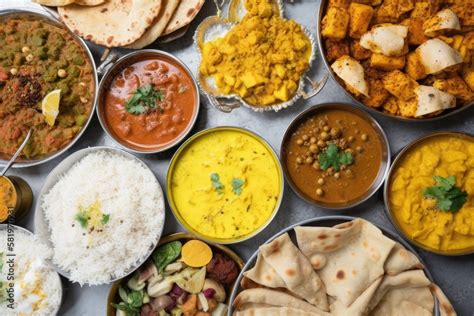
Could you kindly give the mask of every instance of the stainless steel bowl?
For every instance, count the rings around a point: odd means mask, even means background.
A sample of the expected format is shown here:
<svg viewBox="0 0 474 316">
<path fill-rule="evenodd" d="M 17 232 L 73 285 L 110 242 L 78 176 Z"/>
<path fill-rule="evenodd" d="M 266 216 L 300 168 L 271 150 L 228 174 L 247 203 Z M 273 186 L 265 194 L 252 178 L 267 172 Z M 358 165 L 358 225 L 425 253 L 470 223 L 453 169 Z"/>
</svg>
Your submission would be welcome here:
<svg viewBox="0 0 474 316">
<path fill-rule="evenodd" d="M 32 2 L 31 6 L 21 6 L 22 10 L 11 9 L 0 11 L 0 22 L 13 18 L 26 19 L 41 20 L 53 25 L 69 33 L 82 48 L 86 54 L 92 68 L 94 80 L 94 90 L 91 110 L 87 121 L 77 134 L 68 144 L 57 151 L 35 159 L 19 159 L 13 164 L 12 168 L 19 168 L 35 166 L 49 161 L 59 156 L 65 152 L 75 144 L 83 134 L 90 122 L 94 114 L 97 100 L 98 90 L 98 79 L 95 62 L 91 52 L 83 40 L 72 32 L 48 11 L 40 6 L 35 6 Z M 0 166 L 7 164 L 9 157 L 5 157 L 5 155 L 0 155 Z"/>
<path fill-rule="evenodd" d="M 399 163 L 411 149 L 427 140 L 438 137 L 447 136 L 462 138 L 474 142 L 474 135 L 460 132 L 435 132 L 417 139 L 407 145 L 398 153 L 391 166 L 385 182 L 383 194 L 385 207 L 384 208 L 387 216 L 400 235 L 404 236 L 407 240 L 418 247 L 423 249 L 426 251 L 440 255 L 449 256 L 456 256 L 472 254 L 474 253 L 474 246 L 468 249 L 462 251 L 450 252 L 443 251 L 429 247 L 409 237 L 400 226 L 394 216 L 390 206 L 389 195 L 390 181 L 395 169 L 397 169 Z"/>
<path fill-rule="evenodd" d="M 370 112 L 379 114 L 384 116 L 402 121 L 411 122 L 431 122 L 443 119 L 447 117 L 458 113 L 465 110 L 473 105 L 474 105 L 474 101 L 461 107 L 456 108 L 452 110 L 446 110 L 440 115 L 433 117 L 419 119 L 413 118 L 409 118 L 395 115 L 377 110 L 371 107 L 365 105 L 354 97 L 351 93 L 348 92 L 343 83 L 339 78 L 333 71 L 327 59 L 324 45 L 324 41 L 322 37 L 321 30 L 321 23 L 329 0 L 321 0 L 318 8 L 317 35 L 317 42 L 319 46 L 321 53 L 322 60 L 328 71 L 331 77 L 336 81 L 340 88 L 344 91 L 345 95 L 351 98 L 353 102 L 359 106 L 369 110 Z"/>
<path fill-rule="evenodd" d="M 106 151 L 115 153 L 136 161 L 153 174 L 153 171 L 142 161 L 133 155 L 123 150 L 111 147 L 101 146 L 96 147 L 91 147 L 76 151 L 58 164 L 50 173 L 46 179 L 44 184 L 38 196 L 36 203 L 34 217 L 34 231 L 36 236 L 53 249 L 50 239 L 50 234 L 51 234 L 48 223 L 42 208 L 43 196 L 48 193 L 61 177 L 76 163 L 84 157 L 91 153 L 103 151 Z M 160 203 L 160 207 L 163 209 L 161 221 L 163 223 L 162 227 L 156 227 L 157 237 L 153 244 L 149 248 L 146 255 L 142 258 L 137 258 L 136 264 L 125 271 L 120 275 L 110 278 L 109 283 L 120 279 L 129 275 L 148 259 L 157 245 L 162 233 L 165 220 L 165 208 L 163 191 L 155 175 L 156 183 L 161 193 L 162 197 Z M 70 273 L 53 264 L 57 272 L 68 279 L 70 278 Z"/>
<path fill-rule="evenodd" d="M 297 195 L 304 200 L 316 206 L 331 210 L 343 210 L 353 208 L 368 200 L 383 184 L 388 173 L 390 165 L 390 151 L 389 142 L 384 131 L 377 121 L 368 113 L 348 103 L 324 103 L 309 108 L 298 115 L 290 124 L 285 132 L 280 148 L 280 156 L 286 180 Z M 290 177 L 286 164 L 286 144 L 297 126 L 303 122 L 309 117 L 327 110 L 333 110 L 335 109 L 351 112 L 366 120 L 374 129 L 378 134 L 382 149 L 382 156 L 380 168 L 376 178 L 365 194 L 350 203 L 342 204 L 330 204 L 315 201 L 302 192 L 296 185 Z"/>
<path fill-rule="evenodd" d="M 166 52 L 152 49 L 143 49 L 125 55 L 114 62 L 113 61 L 108 65 L 104 75 L 100 81 L 97 105 L 97 114 L 102 127 L 108 136 L 114 140 L 114 142 L 126 150 L 132 152 L 142 154 L 152 154 L 165 151 L 179 144 L 190 132 L 194 126 L 198 116 L 200 107 L 200 95 L 198 86 L 192 73 L 186 65 L 178 58 Z M 139 149 L 129 146 L 120 140 L 110 129 L 104 117 L 105 107 L 105 97 L 112 81 L 121 71 L 130 65 L 136 63 L 136 62 L 154 58 L 157 59 L 168 59 L 178 64 L 186 72 L 193 82 L 193 89 L 195 90 L 196 98 L 195 106 L 196 110 L 189 124 L 183 133 L 172 142 L 160 148 L 148 150 L 144 149 Z"/>
<path fill-rule="evenodd" d="M 298 226 L 332 227 L 332 226 L 357 219 L 355 217 L 345 216 L 324 216 L 322 217 L 318 217 L 300 222 L 292 225 L 284 229 L 266 241 L 264 244 L 267 244 L 285 233 L 289 233 L 293 240 L 295 239 L 293 229 Z M 245 272 L 252 268 L 256 262 L 259 251 L 258 248 L 246 263 L 236 281 L 230 297 L 230 302 L 228 316 L 232 315 L 233 311 L 233 303 L 237 295 L 242 289 L 240 284 Z M 433 283 L 433 278 L 429 270 L 413 247 L 408 243 L 390 230 L 376 224 L 372 223 L 380 229 L 385 236 L 401 244 L 409 251 L 416 255 L 424 267 L 424 271 L 428 279 Z M 434 316 L 440 316 L 439 302 L 436 298 L 435 301 Z"/>
</svg>

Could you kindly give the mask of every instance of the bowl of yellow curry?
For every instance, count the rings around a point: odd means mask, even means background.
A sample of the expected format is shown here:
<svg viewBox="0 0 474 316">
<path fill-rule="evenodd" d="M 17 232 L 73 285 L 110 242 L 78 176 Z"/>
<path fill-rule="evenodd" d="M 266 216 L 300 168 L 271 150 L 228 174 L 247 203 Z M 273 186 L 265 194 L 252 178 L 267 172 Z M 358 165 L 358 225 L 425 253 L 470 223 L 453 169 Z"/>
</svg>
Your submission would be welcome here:
<svg viewBox="0 0 474 316">
<path fill-rule="evenodd" d="M 428 135 L 417 140 L 408 145 L 399 153 L 392 166 L 384 188 L 384 196 L 387 213 L 394 226 L 408 239 L 417 246 L 434 253 L 445 255 L 460 255 L 474 253 L 474 137 L 468 134 L 453 132 L 442 132 Z"/>
<path fill-rule="evenodd" d="M 212 16 L 203 21 L 198 28 L 194 38 L 200 57 L 200 63 L 198 79 L 201 88 L 214 106 L 226 113 L 241 105 L 259 112 L 271 110 L 277 111 L 293 104 L 301 97 L 308 98 L 317 94 L 324 85 L 326 77 L 319 83 L 314 83 L 308 78 L 313 85 L 311 92 L 305 92 L 303 80 L 314 58 L 315 42 L 310 32 L 293 20 L 284 19 L 281 1 L 273 0 L 234 0 L 229 3 L 226 17 Z"/>
<path fill-rule="evenodd" d="M 176 218 L 188 231 L 209 242 L 225 244 L 234 243 L 249 239 L 259 233 L 272 221 L 280 206 L 284 188 L 283 174 L 279 159 L 274 151 L 264 139 L 249 130 L 237 127 L 224 126 L 204 130 L 194 135 L 181 145 L 171 160 L 167 176 L 167 197 L 172 211 Z"/>
</svg>

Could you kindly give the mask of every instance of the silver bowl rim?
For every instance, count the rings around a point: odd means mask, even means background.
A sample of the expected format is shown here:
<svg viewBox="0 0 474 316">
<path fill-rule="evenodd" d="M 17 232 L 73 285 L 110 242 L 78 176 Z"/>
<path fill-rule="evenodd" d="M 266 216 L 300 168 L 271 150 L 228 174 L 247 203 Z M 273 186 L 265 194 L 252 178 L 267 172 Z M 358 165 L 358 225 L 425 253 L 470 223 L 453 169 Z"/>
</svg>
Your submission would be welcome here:
<svg viewBox="0 0 474 316">
<path fill-rule="evenodd" d="M 133 160 L 139 163 L 150 171 L 154 178 L 157 186 L 162 196 L 160 203 L 163 210 L 161 217 L 163 225 L 158 230 L 157 238 L 150 247 L 146 255 L 142 258 L 138 258 L 135 264 L 125 271 L 123 275 L 118 275 L 102 284 L 109 284 L 115 281 L 128 276 L 132 273 L 150 257 L 159 241 L 162 235 L 164 229 L 166 216 L 166 209 L 164 193 L 160 183 L 153 171 L 145 162 L 131 153 L 119 148 L 107 146 L 95 146 L 93 147 L 87 147 L 76 151 L 58 163 L 52 171 L 48 175 L 38 195 L 35 206 L 34 223 L 34 231 L 36 236 L 52 248 L 51 241 L 49 240 L 50 234 L 49 225 L 44 215 L 41 204 L 44 196 L 58 181 L 65 171 L 59 172 L 58 169 L 66 166 L 70 167 L 87 155 L 94 152 L 103 151 L 109 151 Z M 69 272 L 61 269 L 60 267 L 53 263 L 53 266 L 58 273 L 69 280 L 70 276 Z"/>
<path fill-rule="evenodd" d="M 50 23 L 68 32 L 74 39 L 84 50 L 91 64 L 94 82 L 94 96 L 90 113 L 87 121 L 81 129 L 69 143 L 55 152 L 39 158 L 39 159 L 30 160 L 23 162 L 20 161 L 13 164 L 11 168 L 25 168 L 39 165 L 50 161 L 60 156 L 68 150 L 79 140 L 86 130 L 90 123 L 94 115 L 98 99 L 99 81 L 95 62 L 91 51 L 83 39 L 79 37 L 68 29 L 60 20 L 56 19 L 46 11 L 43 13 L 38 10 L 28 9 L 21 8 L 21 10 L 17 9 L 12 9 L 0 11 L 0 18 L 3 18 L 9 15 L 31 15 L 41 19 L 45 19 Z M 5 165 L 9 160 L 0 159 L 0 166 Z"/>
<path fill-rule="evenodd" d="M 110 67 L 107 70 L 102 77 L 98 86 L 96 113 L 101 126 L 105 133 L 121 148 L 129 152 L 140 154 L 154 154 L 166 151 L 181 143 L 191 132 L 194 127 L 200 112 L 200 90 L 194 75 L 184 62 L 177 57 L 167 52 L 156 49 L 140 49 L 126 54 L 121 57 Z M 157 149 L 149 150 L 140 150 L 127 145 L 121 142 L 110 132 L 106 122 L 101 113 L 101 110 L 105 105 L 102 100 L 108 88 L 106 85 L 116 69 L 124 67 L 128 60 L 135 58 L 140 58 L 140 55 L 148 55 L 151 54 L 171 59 L 181 66 L 192 80 L 196 95 L 196 100 L 195 104 L 196 110 L 190 122 L 182 134 L 173 141 L 166 145 Z"/>
<path fill-rule="evenodd" d="M 391 152 L 390 145 L 386 133 L 378 122 L 371 114 L 364 110 L 349 103 L 341 102 L 328 102 L 314 105 L 305 110 L 292 119 L 285 132 L 280 145 L 280 158 L 286 180 L 293 191 L 299 197 L 303 200 L 315 206 L 332 211 L 353 209 L 373 197 L 382 186 L 388 175 L 391 162 Z M 377 132 L 381 141 L 382 151 L 382 156 L 381 165 L 376 179 L 374 179 L 375 183 L 370 186 L 366 194 L 359 198 L 348 204 L 334 205 L 320 203 L 305 196 L 291 179 L 284 160 L 285 154 L 285 144 L 288 140 L 290 132 L 306 117 L 313 112 L 318 112 L 332 109 L 340 109 L 354 113 L 362 117 L 372 123 L 374 128 Z M 382 177 L 380 175 L 382 171 Z"/>
<path fill-rule="evenodd" d="M 326 222 L 338 222 L 342 223 L 354 220 L 360 218 L 368 221 L 382 231 L 385 236 L 399 243 L 411 252 L 417 257 L 424 267 L 423 270 L 430 281 L 435 282 L 430 271 L 424 261 L 415 249 L 405 240 L 395 233 L 381 225 L 372 222 L 363 218 L 343 215 L 332 215 L 330 216 L 320 216 L 300 221 L 281 230 L 268 239 L 262 244 L 259 247 L 272 241 L 282 235 L 292 230 L 298 226 L 307 226 L 322 227 L 325 225 L 317 225 Z M 240 289 L 240 284 L 245 272 L 252 268 L 260 251 L 258 247 L 257 249 L 246 262 L 239 275 L 231 292 L 230 302 L 228 312 L 228 316 L 232 316 L 233 307 L 233 303 Z M 434 316 L 440 316 L 440 312 L 438 299 L 433 295 L 435 301 L 434 312 Z"/>
<path fill-rule="evenodd" d="M 59 304 L 53 311 L 53 315 L 57 315 L 58 314 L 63 302 L 64 296 L 64 289 L 59 273 L 54 269 L 54 265 L 50 261 L 52 271 L 56 276 L 60 286 L 60 297 Z M 36 237 L 39 241 L 40 239 L 34 233 L 23 227 L 12 224 L 6 223 L 2 223 L 4 224 L 0 224 L 0 230 L 6 230 L 10 227 L 13 227 L 13 229 L 17 229 L 22 232 L 29 236 Z"/>
<path fill-rule="evenodd" d="M 433 138 L 446 136 L 457 137 L 467 139 L 471 139 L 474 143 L 474 135 L 466 132 L 448 131 L 443 131 L 439 132 L 433 132 L 413 140 L 402 148 L 396 155 L 385 181 L 383 192 L 384 210 L 387 217 L 399 234 L 409 242 L 418 247 L 428 252 L 439 255 L 450 257 L 457 257 L 472 254 L 474 253 L 474 245 L 471 250 L 461 251 L 453 253 L 442 252 L 442 251 L 427 247 L 427 246 L 409 237 L 401 228 L 394 216 L 390 206 L 389 195 L 390 180 L 394 171 L 398 166 L 400 160 L 405 157 L 405 154 L 417 145 L 429 139 Z"/>
<path fill-rule="evenodd" d="M 413 123 L 428 122 L 432 122 L 440 120 L 449 117 L 465 110 L 469 108 L 474 105 L 474 101 L 440 115 L 433 117 L 417 119 L 418 118 L 411 118 L 390 114 L 365 105 L 357 99 L 343 87 L 339 79 L 334 73 L 326 57 L 326 53 L 321 32 L 321 27 L 323 16 L 324 10 L 329 0 L 321 0 L 318 6 L 316 37 L 320 53 L 321 51 L 321 58 L 326 68 L 332 79 L 336 82 L 338 87 L 344 91 L 345 95 L 349 97 L 358 106 L 368 110 L 372 113 L 379 115 L 402 122 Z"/>
<path fill-rule="evenodd" d="M 169 162 L 167 172 L 166 189 L 166 195 L 168 204 L 173 215 L 179 224 L 187 231 L 205 241 L 209 243 L 220 244 L 224 245 L 235 244 L 249 240 L 257 235 L 269 226 L 279 211 L 283 200 L 285 187 L 284 174 L 281 162 L 277 153 L 269 143 L 262 136 L 255 132 L 243 127 L 225 125 L 223 126 L 211 127 L 198 132 L 186 140 L 175 152 Z M 253 232 L 241 238 L 227 240 L 213 239 L 188 229 L 187 224 L 183 223 L 177 215 L 178 211 L 173 200 L 171 192 L 169 188 L 171 180 L 171 175 L 175 168 L 171 168 L 185 149 L 194 141 L 198 138 L 209 133 L 223 130 L 233 130 L 243 132 L 253 136 L 258 140 L 262 142 L 272 154 L 281 177 L 280 192 L 278 199 L 272 214 L 263 225 Z"/>
</svg>

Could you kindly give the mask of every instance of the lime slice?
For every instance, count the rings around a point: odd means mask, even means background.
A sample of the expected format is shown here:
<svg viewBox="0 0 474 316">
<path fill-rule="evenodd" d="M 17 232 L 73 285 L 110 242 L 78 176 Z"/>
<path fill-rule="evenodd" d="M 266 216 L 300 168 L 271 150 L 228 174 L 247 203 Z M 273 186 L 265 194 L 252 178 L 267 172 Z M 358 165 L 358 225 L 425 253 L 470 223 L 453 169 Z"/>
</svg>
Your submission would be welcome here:
<svg viewBox="0 0 474 316">
<path fill-rule="evenodd" d="M 62 89 L 56 89 L 47 94 L 42 101 L 42 113 L 45 119 L 46 123 L 50 126 L 54 126 L 55 120 L 59 113 L 60 94 L 61 90 Z"/>
</svg>

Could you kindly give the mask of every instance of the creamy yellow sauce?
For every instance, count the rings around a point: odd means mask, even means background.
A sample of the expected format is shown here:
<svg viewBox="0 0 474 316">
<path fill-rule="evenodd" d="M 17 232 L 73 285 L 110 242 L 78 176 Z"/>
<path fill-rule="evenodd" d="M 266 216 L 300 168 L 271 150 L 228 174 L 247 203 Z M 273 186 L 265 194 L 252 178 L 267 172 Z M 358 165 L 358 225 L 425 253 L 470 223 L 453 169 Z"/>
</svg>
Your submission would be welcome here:
<svg viewBox="0 0 474 316">
<path fill-rule="evenodd" d="M 456 252 L 474 248 L 474 142 L 462 138 L 447 136 L 443 136 L 429 139 L 411 149 L 399 163 L 390 180 L 389 197 L 390 206 L 395 219 L 402 229 L 409 237 L 430 248 L 447 252 Z M 467 201 L 458 212 L 441 211 L 436 206 L 436 200 L 424 197 L 423 193 L 426 188 L 436 185 L 433 176 L 456 176 L 456 186 L 468 194 Z"/>
<path fill-rule="evenodd" d="M 9 180 L 4 177 L 0 177 L 0 222 L 6 221 L 9 215 L 8 212 L 9 208 L 14 208 L 17 200 L 16 192 Z"/>
<path fill-rule="evenodd" d="M 241 131 L 229 130 L 217 130 L 201 136 L 191 142 L 178 158 L 171 176 L 171 189 L 172 199 L 178 212 L 190 228 L 198 233 L 211 238 L 224 239 L 236 239 L 254 232 L 267 222 L 275 210 L 280 199 L 282 179 L 280 170 L 277 164 L 276 158 L 265 145 L 255 138 Z M 215 182 L 217 174 L 219 180 Z"/>
</svg>

